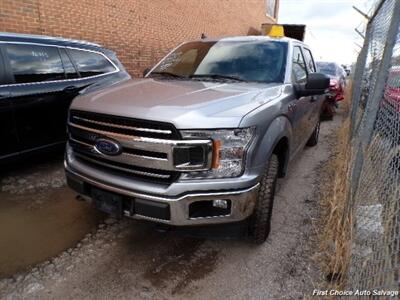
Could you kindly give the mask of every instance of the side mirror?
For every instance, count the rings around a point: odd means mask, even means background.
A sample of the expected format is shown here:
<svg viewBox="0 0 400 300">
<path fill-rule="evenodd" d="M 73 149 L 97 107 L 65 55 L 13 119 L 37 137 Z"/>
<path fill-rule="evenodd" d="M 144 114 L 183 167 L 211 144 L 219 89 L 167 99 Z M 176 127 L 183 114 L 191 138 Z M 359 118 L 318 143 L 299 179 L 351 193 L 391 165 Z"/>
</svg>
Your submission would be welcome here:
<svg viewBox="0 0 400 300">
<path fill-rule="evenodd" d="M 297 86 L 296 89 L 297 94 L 301 97 L 303 96 L 307 96 L 320 95 L 324 94 L 326 90 L 330 87 L 330 78 L 327 76 L 323 74 L 319 73 L 312 73 L 308 75 L 308 76 L 306 84 Z"/>
<path fill-rule="evenodd" d="M 144 77 L 150 72 L 151 68 L 147 68 L 145 69 L 144 69 L 143 73 L 143 77 Z"/>
</svg>

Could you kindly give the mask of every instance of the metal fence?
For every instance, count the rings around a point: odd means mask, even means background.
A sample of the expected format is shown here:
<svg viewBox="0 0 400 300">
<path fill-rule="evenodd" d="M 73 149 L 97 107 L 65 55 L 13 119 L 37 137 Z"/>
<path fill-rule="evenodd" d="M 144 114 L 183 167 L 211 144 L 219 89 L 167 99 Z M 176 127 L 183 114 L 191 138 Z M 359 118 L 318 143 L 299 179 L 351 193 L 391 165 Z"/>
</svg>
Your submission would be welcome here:
<svg viewBox="0 0 400 300">
<path fill-rule="evenodd" d="M 347 208 L 353 221 L 351 253 L 347 279 L 347 289 L 352 290 L 367 291 L 362 294 L 369 300 L 375 291 L 400 291 L 400 285 L 400 26 L 400 0 L 382 0 L 377 6 L 368 23 L 364 44 L 359 56 L 354 74 L 351 117 L 351 156 L 349 174 L 350 187 L 347 199 Z"/>
</svg>

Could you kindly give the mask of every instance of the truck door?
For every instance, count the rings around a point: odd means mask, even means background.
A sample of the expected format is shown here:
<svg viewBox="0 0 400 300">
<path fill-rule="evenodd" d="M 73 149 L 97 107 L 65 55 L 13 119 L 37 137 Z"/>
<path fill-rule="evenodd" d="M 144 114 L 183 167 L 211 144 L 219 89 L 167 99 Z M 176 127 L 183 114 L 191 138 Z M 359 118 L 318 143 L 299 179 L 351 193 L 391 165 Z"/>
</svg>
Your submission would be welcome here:
<svg viewBox="0 0 400 300">
<path fill-rule="evenodd" d="M 310 100 L 308 112 L 308 124 L 310 135 L 311 135 L 317 123 L 320 119 L 321 108 L 323 103 L 323 98 L 325 97 L 321 95 L 318 95 L 310 97 Z M 316 72 L 316 68 L 314 60 L 312 54 L 310 50 L 306 48 L 303 48 L 304 59 L 305 59 L 308 74 Z"/>
<path fill-rule="evenodd" d="M 294 152 L 298 152 L 299 149 L 304 146 L 308 138 L 310 134 L 310 124 L 308 120 L 309 116 L 309 112 L 310 104 L 311 97 L 299 97 L 290 104 L 290 110 L 292 114 L 293 134 L 293 146 Z M 300 46 L 294 46 L 293 50 L 292 67 L 292 81 L 294 85 L 299 84 L 305 84 L 307 80 L 307 76 L 308 74 L 306 64 Z"/>
</svg>

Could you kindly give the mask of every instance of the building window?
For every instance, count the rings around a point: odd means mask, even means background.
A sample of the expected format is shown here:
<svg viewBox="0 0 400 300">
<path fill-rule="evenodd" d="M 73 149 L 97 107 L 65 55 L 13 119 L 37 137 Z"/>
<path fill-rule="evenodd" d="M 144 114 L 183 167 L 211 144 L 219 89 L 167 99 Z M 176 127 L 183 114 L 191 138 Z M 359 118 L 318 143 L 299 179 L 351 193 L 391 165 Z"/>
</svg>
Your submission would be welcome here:
<svg viewBox="0 0 400 300">
<path fill-rule="evenodd" d="M 276 5 L 277 0 L 266 0 L 266 14 L 274 18 L 276 18 L 275 11 L 276 13 Z"/>
</svg>

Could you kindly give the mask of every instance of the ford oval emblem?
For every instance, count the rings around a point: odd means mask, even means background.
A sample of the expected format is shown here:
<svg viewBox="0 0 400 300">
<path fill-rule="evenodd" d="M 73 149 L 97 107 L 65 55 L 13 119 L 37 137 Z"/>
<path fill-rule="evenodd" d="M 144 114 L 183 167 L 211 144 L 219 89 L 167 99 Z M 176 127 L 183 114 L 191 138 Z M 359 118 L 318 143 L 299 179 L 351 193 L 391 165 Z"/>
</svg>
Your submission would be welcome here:
<svg viewBox="0 0 400 300">
<path fill-rule="evenodd" d="M 111 140 L 105 139 L 97 139 L 95 145 L 95 149 L 99 152 L 103 154 L 112 156 L 119 155 L 122 151 L 122 149 L 120 145 L 116 142 Z"/>
</svg>

